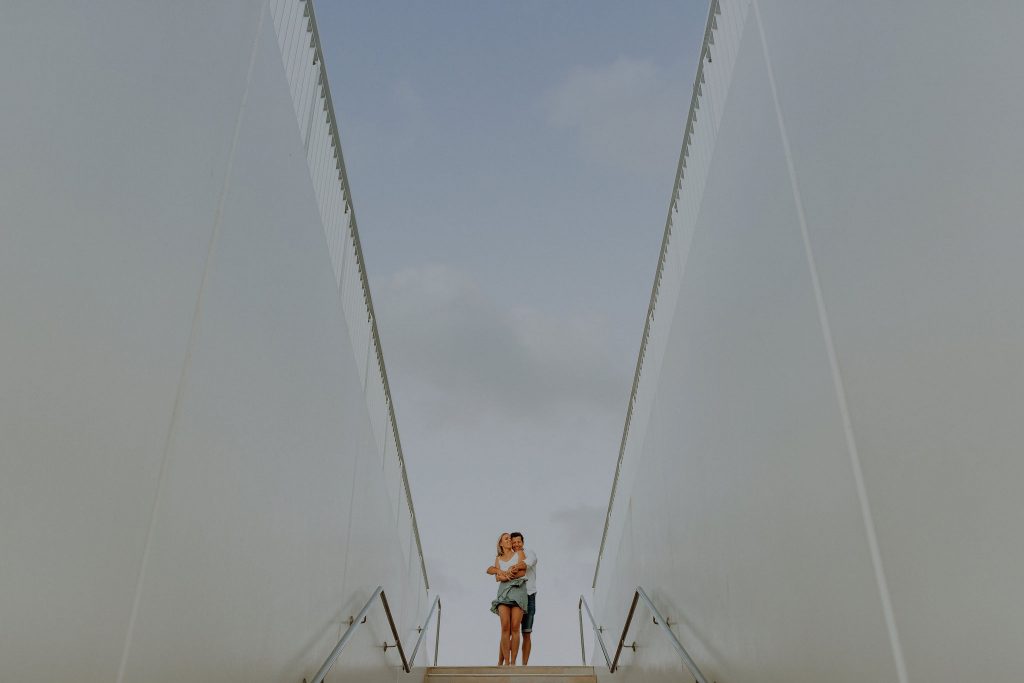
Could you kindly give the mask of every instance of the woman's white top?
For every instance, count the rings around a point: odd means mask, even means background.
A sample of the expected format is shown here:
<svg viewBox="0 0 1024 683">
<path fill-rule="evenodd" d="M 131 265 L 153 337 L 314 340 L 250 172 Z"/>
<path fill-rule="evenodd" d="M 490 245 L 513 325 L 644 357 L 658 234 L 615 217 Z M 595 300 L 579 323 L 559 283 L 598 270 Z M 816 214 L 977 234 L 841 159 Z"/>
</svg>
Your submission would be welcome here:
<svg viewBox="0 0 1024 683">
<path fill-rule="evenodd" d="M 498 557 L 498 565 L 501 570 L 502 571 L 506 572 L 512 567 L 519 563 L 519 553 L 517 552 L 513 554 L 511 559 L 507 561 L 502 560 Z"/>
</svg>

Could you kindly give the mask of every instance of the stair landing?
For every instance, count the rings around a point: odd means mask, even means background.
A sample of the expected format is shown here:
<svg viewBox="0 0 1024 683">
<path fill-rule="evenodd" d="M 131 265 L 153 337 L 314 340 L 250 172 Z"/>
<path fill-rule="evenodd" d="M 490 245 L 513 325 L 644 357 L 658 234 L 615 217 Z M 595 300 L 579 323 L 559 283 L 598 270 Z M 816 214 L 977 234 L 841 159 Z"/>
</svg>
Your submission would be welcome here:
<svg viewBox="0 0 1024 683">
<path fill-rule="evenodd" d="M 594 667 L 576 666 L 530 666 L 508 667 L 490 666 L 488 667 L 435 667 L 427 669 L 424 678 L 425 683 L 597 683 Z"/>
</svg>

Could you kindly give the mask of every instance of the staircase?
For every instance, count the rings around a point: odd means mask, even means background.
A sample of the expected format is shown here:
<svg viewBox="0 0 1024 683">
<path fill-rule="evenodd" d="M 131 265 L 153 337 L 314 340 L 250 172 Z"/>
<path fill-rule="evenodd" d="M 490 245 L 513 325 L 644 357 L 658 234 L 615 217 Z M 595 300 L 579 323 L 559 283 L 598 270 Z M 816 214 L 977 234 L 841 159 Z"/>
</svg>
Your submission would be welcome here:
<svg viewBox="0 0 1024 683">
<path fill-rule="evenodd" d="M 435 667 L 427 669 L 424 678 L 424 683 L 470 683 L 474 682 L 489 683 L 596 683 L 597 679 L 593 667 L 583 666 L 539 666 L 515 667 L 490 666 L 486 667 Z"/>
</svg>

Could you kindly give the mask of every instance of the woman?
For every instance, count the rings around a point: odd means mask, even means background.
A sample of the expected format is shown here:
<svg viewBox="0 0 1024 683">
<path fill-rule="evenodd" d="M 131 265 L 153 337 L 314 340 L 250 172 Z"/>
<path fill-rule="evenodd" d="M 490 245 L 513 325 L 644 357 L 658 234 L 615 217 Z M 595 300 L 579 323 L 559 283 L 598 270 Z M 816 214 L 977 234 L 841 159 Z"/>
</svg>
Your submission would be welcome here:
<svg viewBox="0 0 1024 683">
<path fill-rule="evenodd" d="M 516 552 L 512 550 L 512 542 L 509 533 L 502 533 L 497 542 L 497 554 L 493 566 L 487 570 L 489 574 L 495 574 L 499 584 L 497 595 L 491 606 L 491 611 L 499 615 L 501 626 L 501 635 L 499 643 L 499 666 L 504 665 L 514 666 L 517 658 L 520 642 L 520 624 L 528 604 L 525 577 L 513 578 L 509 575 L 510 570 L 526 559 L 522 551 Z"/>
</svg>

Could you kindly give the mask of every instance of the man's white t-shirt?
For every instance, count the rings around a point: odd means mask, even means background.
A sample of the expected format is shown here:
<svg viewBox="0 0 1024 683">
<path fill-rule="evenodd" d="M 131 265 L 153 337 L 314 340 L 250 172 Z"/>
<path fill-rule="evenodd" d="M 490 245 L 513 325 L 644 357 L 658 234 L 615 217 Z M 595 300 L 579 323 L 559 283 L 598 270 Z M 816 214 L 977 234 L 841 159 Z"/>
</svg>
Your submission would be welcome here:
<svg viewBox="0 0 1024 683">
<path fill-rule="evenodd" d="M 526 575 L 526 582 L 527 594 L 531 595 L 537 592 L 536 581 L 536 569 L 537 557 L 534 552 L 524 547 L 523 552 L 525 557 L 524 561 L 527 567 Z"/>
</svg>

